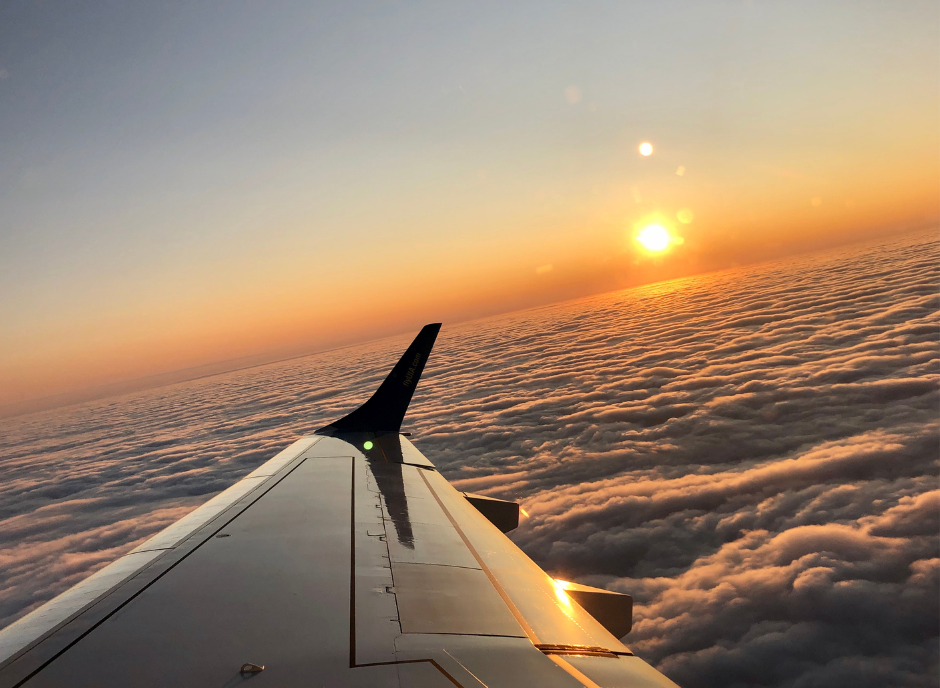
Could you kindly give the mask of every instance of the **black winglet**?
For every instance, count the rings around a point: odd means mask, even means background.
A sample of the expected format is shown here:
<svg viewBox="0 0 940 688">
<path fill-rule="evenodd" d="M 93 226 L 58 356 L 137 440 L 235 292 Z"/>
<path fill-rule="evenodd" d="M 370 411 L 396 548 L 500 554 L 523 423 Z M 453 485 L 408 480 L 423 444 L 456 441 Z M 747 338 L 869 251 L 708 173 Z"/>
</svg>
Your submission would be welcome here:
<svg viewBox="0 0 940 688">
<path fill-rule="evenodd" d="M 387 432 L 400 432 L 401 424 L 441 326 L 441 322 L 424 326 L 398 362 L 377 390 L 363 405 L 344 417 L 316 431 L 319 435 L 332 435 L 355 432 L 373 432 L 379 434 Z"/>
</svg>

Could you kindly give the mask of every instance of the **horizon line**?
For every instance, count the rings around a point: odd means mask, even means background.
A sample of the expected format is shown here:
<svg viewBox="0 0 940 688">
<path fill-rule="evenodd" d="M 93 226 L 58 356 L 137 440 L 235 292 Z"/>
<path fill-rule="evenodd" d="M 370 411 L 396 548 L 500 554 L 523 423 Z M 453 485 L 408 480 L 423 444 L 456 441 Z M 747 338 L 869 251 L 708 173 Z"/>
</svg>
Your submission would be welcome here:
<svg viewBox="0 0 940 688">
<path fill-rule="evenodd" d="M 297 353 L 274 350 L 177 369 L 41 397 L 31 400 L 0 405 L 0 421 L 128 395 L 274 364 L 345 349 L 401 336 L 412 330 L 383 335 L 373 339 L 358 340 Z M 938 220 L 931 220 L 924 223 L 904 228 L 882 228 L 874 233 L 847 241 L 802 251 L 798 250 L 781 255 L 732 266 L 692 273 L 687 275 L 637 284 L 610 290 L 590 293 L 545 303 L 539 303 L 512 310 L 497 311 L 455 322 L 450 325 L 458 325 L 584 299 L 676 281 L 702 275 L 715 274 L 778 261 L 790 258 L 815 254 L 850 246 L 892 238 L 889 232 L 893 230 L 906 234 L 938 226 Z M 197 373 L 187 377 L 186 372 Z"/>
</svg>

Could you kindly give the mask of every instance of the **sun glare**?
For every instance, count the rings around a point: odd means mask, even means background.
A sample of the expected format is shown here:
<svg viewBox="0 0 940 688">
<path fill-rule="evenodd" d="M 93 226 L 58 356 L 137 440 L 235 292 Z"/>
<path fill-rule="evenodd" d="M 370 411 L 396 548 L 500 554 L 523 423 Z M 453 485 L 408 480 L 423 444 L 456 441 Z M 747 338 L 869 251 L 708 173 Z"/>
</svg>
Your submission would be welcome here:
<svg viewBox="0 0 940 688">
<path fill-rule="evenodd" d="M 642 244 L 646 249 L 652 252 L 659 252 L 664 250 L 670 245 L 670 236 L 667 230 L 661 225 L 655 224 L 644 227 L 636 237 L 636 240 Z"/>
<path fill-rule="evenodd" d="M 554 580 L 555 592 L 560 602 L 561 602 L 566 606 L 571 606 L 571 600 L 565 591 L 565 590 L 569 588 L 571 584 L 566 581 L 556 579 Z"/>
<path fill-rule="evenodd" d="M 647 142 L 642 142 L 639 147 L 639 151 L 642 156 L 646 157 L 651 155 L 653 151 L 653 147 L 651 143 Z"/>
</svg>

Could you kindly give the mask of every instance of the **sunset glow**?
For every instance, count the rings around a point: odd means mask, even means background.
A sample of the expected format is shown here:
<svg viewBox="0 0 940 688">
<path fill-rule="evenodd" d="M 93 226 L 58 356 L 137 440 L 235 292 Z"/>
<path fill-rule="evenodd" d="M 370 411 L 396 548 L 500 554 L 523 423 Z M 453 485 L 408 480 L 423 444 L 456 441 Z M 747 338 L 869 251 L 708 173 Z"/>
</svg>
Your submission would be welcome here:
<svg viewBox="0 0 940 688">
<path fill-rule="evenodd" d="M 661 225 L 657 224 L 653 224 L 648 226 L 641 230 L 635 239 L 649 251 L 654 252 L 661 252 L 665 250 L 669 247 L 671 240 L 669 232 Z"/>
<path fill-rule="evenodd" d="M 32 3 L 16 3 L 17 20 L 0 23 L 0 41 L 13 47 L 0 60 L 0 126 L 7 134 L 0 162 L 0 294 L 0 415 L 170 381 L 399 334 L 428 321 L 455 322 L 774 258 L 937 222 L 940 203 L 938 88 L 933 7 L 896 13 L 892 3 L 880 3 L 871 15 L 824 3 L 807 12 L 787 3 L 732 3 L 717 9 L 686 3 L 692 22 L 655 3 L 640 20 L 625 3 L 598 14 L 573 5 L 563 21 L 553 12 L 515 10 L 533 20 L 522 33 L 497 5 L 480 13 L 479 36 L 456 7 L 345 8 L 320 20 L 304 2 L 233 13 L 222 23 L 196 11 L 185 33 L 172 22 L 183 20 L 159 3 L 128 4 L 106 22 L 97 21 L 93 1 L 71 6 L 66 20 Z M 673 47 L 661 69 L 622 69 L 649 59 L 666 44 Z M 721 88 L 698 88 L 736 65 L 746 66 L 747 77 L 724 80 Z M 467 31 L 490 51 L 436 38 Z M 807 106 L 826 93 L 826 118 Z M 637 20 L 643 28 L 624 41 L 621 32 Z M 755 29 L 726 35 L 724 26 L 751 26 Z M 805 44 L 791 39 L 796 26 L 806 33 Z M 750 87 L 754 83 L 777 83 L 772 92 Z M 568 40 L 573 34 L 597 37 L 586 43 Z"/>
</svg>

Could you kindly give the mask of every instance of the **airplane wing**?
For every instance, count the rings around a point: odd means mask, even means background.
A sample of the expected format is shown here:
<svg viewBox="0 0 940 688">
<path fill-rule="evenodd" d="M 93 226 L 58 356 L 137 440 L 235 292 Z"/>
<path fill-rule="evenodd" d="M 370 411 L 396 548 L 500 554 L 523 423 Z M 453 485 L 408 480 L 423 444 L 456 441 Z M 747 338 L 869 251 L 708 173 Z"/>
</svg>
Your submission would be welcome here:
<svg viewBox="0 0 940 688">
<path fill-rule="evenodd" d="M 440 326 L 426 325 L 375 394 L 355 412 L 294 443 L 233 486 L 110 565 L 0 632 L 0 687 L 171 686 L 177 687 L 358 686 L 372 688 L 441 687 L 649 688 L 675 685 L 629 650 L 617 637 L 630 630 L 632 602 L 629 596 L 553 580 L 503 534 L 518 523 L 517 504 L 456 491 L 399 429 Z"/>
</svg>

